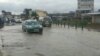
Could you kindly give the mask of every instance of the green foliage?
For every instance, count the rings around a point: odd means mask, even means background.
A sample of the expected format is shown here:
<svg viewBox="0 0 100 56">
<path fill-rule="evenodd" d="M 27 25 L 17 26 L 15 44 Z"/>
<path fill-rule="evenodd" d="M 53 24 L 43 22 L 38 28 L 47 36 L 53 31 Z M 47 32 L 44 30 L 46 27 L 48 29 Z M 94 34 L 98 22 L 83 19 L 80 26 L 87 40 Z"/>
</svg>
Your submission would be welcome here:
<svg viewBox="0 0 100 56">
<path fill-rule="evenodd" d="M 31 16 L 36 16 L 34 17 L 38 16 L 36 12 L 34 11 L 33 11 Z"/>
</svg>

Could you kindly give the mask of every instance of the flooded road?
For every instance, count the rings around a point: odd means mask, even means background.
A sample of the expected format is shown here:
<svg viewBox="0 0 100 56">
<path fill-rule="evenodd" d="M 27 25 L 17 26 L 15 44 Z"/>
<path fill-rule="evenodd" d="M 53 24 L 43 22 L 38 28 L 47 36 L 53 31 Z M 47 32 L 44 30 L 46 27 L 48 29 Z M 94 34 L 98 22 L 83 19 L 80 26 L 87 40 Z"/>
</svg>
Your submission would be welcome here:
<svg viewBox="0 0 100 56">
<path fill-rule="evenodd" d="M 0 34 L 4 40 L 4 50 L 6 51 L 7 55 L 8 56 L 100 56 L 100 32 L 92 31 L 94 30 L 88 31 L 88 29 L 84 29 L 83 32 L 79 27 L 77 30 L 72 27 L 71 28 L 65 27 L 67 28 L 61 27 L 60 27 L 53 25 L 53 27 L 51 28 L 44 28 L 43 35 L 42 35 L 35 33 L 30 34 L 28 33 L 23 32 L 21 28 L 21 25 L 18 25 L 14 26 L 6 26 L 4 29 L 0 30 Z M 0 44 L 2 44 L 1 42 Z"/>
</svg>

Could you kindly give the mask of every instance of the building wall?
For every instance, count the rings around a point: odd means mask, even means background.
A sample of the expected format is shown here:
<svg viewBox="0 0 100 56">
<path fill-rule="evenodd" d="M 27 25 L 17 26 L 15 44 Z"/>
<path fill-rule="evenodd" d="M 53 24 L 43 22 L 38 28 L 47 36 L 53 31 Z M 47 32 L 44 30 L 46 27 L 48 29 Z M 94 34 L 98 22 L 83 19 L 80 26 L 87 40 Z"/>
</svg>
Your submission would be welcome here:
<svg viewBox="0 0 100 56">
<path fill-rule="evenodd" d="M 94 0 L 78 0 L 78 10 L 90 10 L 91 12 L 94 11 Z"/>
<path fill-rule="evenodd" d="M 46 17 L 47 15 L 46 11 L 44 11 L 36 10 L 36 14 L 37 13 L 39 17 Z"/>
<path fill-rule="evenodd" d="M 98 16 L 92 16 L 92 23 L 100 23 L 100 15 Z"/>
</svg>

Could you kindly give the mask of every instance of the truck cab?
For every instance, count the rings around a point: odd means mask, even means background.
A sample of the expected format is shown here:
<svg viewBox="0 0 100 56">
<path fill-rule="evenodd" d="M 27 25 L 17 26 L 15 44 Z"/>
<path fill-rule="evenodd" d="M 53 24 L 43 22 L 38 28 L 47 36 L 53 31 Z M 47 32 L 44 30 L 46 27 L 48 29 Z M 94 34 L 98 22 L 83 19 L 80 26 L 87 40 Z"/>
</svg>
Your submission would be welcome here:
<svg viewBox="0 0 100 56">
<path fill-rule="evenodd" d="M 39 20 L 44 27 L 51 27 L 52 25 L 52 19 L 49 17 L 46 17 L 42 18 Z"/>
</svg>

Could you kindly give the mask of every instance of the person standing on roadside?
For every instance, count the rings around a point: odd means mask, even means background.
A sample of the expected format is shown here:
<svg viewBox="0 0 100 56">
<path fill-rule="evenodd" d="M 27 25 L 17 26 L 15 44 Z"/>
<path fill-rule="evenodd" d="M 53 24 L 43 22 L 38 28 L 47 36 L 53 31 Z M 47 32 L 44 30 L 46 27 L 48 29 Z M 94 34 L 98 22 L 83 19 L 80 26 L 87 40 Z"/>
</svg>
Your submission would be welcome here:
<svg viewBox="0 0 100 56">
<path fill-rule="evenodd" d="M 57 24 L 59 27 L 59 20 L 57 18 Z"/>
<path fill-rule="evenodd" d="M 3 28 L 4 26 L 4 19 L 2 18 L 0 18 L 0 28 Z"/>
<path fill-rule="evenodd" d="M 13 25 L 15 25 L 15 19 L 11 19 L 12 26 Z"/>
<path fill-rule="evenodd" d="M 7 25 L 11 24 L 10 23 L 10 19 L 8 17 L 7 19 Z"/>
<path fill-rule="evenodd" d="M 64 27 L 66 27 L 66 21 L 63 22 Z"/>
<path fill-rule="evenodd" d="M 63 24 L 63 20 L 60 21 L 61 26 L 61 28 Z"/>
</svg>

